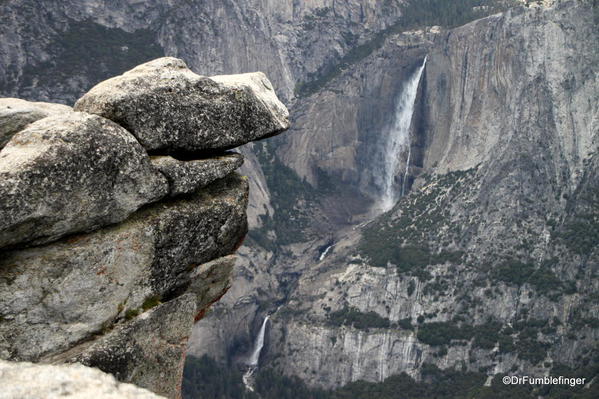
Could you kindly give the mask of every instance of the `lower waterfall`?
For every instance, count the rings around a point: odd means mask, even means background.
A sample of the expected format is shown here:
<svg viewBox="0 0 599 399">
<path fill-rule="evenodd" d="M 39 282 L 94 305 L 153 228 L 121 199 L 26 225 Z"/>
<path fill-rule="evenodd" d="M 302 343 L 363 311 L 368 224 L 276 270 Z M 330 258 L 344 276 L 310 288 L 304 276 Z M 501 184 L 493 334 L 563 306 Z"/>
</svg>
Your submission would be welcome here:
<svg viewBox="0 0 599 399">
<path fill-rule="evenodd" d="M 383 212 L 390 210 L 395 204 L 399 198 L 405 194 L 406 185 L 411 157 L 411 144 L 410 129 L 418 89 L 422 74 L 426 64 L 427 58 L 425 57 L 423 63 L 405 84 L 398 98 L 396 108 L 395 117 L 387 135 L 384 145 L 383 164 L 383 173 L 382 193 L 381 200 L 379 205 Z M 397 188 L 396 177 L 400 161 L 400 155 L 407 151 L 405 168 L 401 183 L 401 187 Z"/>
<path fill-rule="evenodd" d="M 267 315 L 264 320 L 255 341 L 254 346 L 252 353 L 249 358 L 247 364 L 247 370 L 243 376 L 243 382 L 246 388 L 251 391 L 254 391 L 253 382 L 253 376 L 259 364 L 260 355 L 264 345 L 266 326 L 269 319 L 270 315 Z"/>
</svg>

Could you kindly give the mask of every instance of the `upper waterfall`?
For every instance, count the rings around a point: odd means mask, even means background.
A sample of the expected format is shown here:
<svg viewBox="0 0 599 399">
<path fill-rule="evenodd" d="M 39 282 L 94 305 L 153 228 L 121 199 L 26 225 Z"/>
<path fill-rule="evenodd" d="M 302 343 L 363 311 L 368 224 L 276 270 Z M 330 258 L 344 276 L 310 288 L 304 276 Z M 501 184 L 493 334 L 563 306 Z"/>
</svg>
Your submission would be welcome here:
<svg viewBox="0 0 599 399">
<path fill-rule="evenodd" d="M 411 149 L 410 130 L 413 112 L 418 89 L 422 74 L 426 65 L 427 57 L 425 57 L 423 63 L 414 73 L 406 83 L 401 91 L 396 104 L 395 116 L 386 136 L 383 157 L 383 171 L 382 194 L 379 207 L 385 212 L 391 209 L 395 204 L 399 198 L 405 194 L 406 184 L 411 156 Z M 401 158 L 400 155 L 406 152 L 406 162 L 404 170 L 404 174 L 401 181 L 401 187 L 397 187 L 396 178 Z"/>
</svg>

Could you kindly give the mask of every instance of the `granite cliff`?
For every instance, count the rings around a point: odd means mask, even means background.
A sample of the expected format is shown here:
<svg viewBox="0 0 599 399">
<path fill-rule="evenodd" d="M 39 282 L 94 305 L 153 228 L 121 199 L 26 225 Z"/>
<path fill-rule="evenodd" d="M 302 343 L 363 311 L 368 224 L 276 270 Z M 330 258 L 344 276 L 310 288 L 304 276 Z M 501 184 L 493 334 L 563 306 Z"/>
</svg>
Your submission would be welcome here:
<svg viewBox="0 0 599 399">
<path fill-rule="evenodd" d="M 214 324 L 198 325 L 191 353 L 244 362 L 263 317 L 252 322 L 253 315 L 271 313 L 263 364 L 317 387 L 334 388 L 359 380 L 379 382 L 403 372 L 416 380 L 424 379 L 428 367 L 472 373 L 496 390 L 502 374 L 582 373 L 590 380 L 596 376 L 597 309 L 596 292 L 598 259 L 596 170 L 598 99 L 596 10 L 580 2 L 557 2 L 550 7 L 518 8 L 448 30 L 432 28 L 388 36 L 384 45 L 314 94 L 295 103 L 297 133 L 259 150 L 266 163 L 280 160 L 297 172 L 297 185 L 307 181 L 318 193 L 296 194 L 302 198 L 284 212 L 304 225 L 281 231 L 273 223 L 258 231 L 284 244 L 282 252 L 260 241 L 271 253 L 249 248 L 236 281 L 247 281 L 215 309 Z M 379 136 L 389 134 L 397 96 L 427 55 L 427 62 L 420 83 L 411 125 L 411 162 L 395 171 L 412 189 L 390 212 L 380 216 L 371 213 L 380 195 L 376 154 L 385 151 Z M 224 332 L 250 325 L 237 339 Z M 229 352 L 206 350 L 205 341 Z M 270 294 L 276 286 L 280 295 Z"/>
<path fill-rule="evenodd" d="M 279 102 L 267 77 L 260 73 L 207 77 L 196 75 L 179 59 L 167 57 L 148 62 L 96 86 L 71 107 L 30 102 L 8 98 L 0 99 L 0 125 L 7 140 L 0 152 L 0 359 L 16 362 L 79 363 L 110 373 L 120 381 L 132 383 L 166 397 L 179 397 L 187 341 L 193 326 L 230 287 L 230 275 L 235 263 L 234 253 L 247 233 L 248 180 L 234 172 L 243 162 L 243 156 L 226 150 L 251 141 L 278 134 L 289 127 L 287 108 Z M 1 363 L 0 374 L 3 393 L 15 398 L 40 394 L 35 375 L 24 376 L 32 366 Z M 40 368 L 40 383 L 51 391 L 56 382 L 46 380 L 54 369 L 63 379 L 86 372 L 76 368 Z M 84 383 L 76 380 L 62 390 L 79 395 Z M 30 379 L 34 384 L 19 388 L 21 379 Z"/>
</svg>

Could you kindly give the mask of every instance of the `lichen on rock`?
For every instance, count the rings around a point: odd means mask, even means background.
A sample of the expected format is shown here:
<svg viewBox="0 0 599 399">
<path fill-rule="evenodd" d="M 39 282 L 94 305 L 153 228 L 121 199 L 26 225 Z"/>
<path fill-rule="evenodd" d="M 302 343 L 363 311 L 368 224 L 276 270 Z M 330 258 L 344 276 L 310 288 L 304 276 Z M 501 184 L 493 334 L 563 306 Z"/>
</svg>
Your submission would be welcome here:
<svg viewBox="0 0 599 399">
<path fill-rule="evenodd" d="M 96 114 L 112 120 L 125 127 L 135 135 L 145 148 L 151 151 L 164 153 L 181 152 L 197 152 L 209 150 L 232 148 L 255 140 L 272 136 L 289 128 L 288 113 L 284 105 L 278 100 L 270 83 L 263 73 L 254 73 L 210 78 L 198 75 L 189 70 L 183 61 L 175 58 L 165 57 L 141 65 L 123 74 L 96 85 L 74 105 L 75 110 Z"/>
<path fill-rule="evenodd" d="M 35 122 L 15 135 L 0 153 L 0 247 L 30 242 L 38 243 L 51 242 L 67 234 L 93 230 L 105 225 L 120 222 L 143 205 L 156 201 L 167 194 L 167 180 L 152 168 L 147 154 L 131 134 L 116 124 L 98 116 L 74 112 L 48 117 Z"/>
</svg>

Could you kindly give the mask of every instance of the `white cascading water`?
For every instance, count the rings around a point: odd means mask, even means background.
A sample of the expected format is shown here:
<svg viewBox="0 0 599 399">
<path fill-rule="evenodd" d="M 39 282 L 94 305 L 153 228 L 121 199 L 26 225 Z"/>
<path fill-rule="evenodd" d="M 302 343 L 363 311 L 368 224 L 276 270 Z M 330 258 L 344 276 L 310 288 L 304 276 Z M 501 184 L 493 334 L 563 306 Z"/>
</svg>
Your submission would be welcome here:
<svg viewBox="0 0 599 399">
<path fill-rule="evenodd" d="M 410 128 L 418 89 L 422 74 L 427 60 L 426 56 L 421 66 L 410 78 L 403 88 L 398 99 L 396 109 L 395 118 L 387 136 L 387 140 L 385 144 L 383 179 L 382 195 L 380 205 L 383 212 L 390 210 L 395 204 L 399 198 L 405 194 L 406 183 L 409 171 L 409 166 L 411 159 L 411 151 Z M 395 179 L 400 159 L 400 153 L 407 151 L 407 158 L 401 188 L 396 188 Z"/>
<path fill-rule="evenodd" d="M 333 246 L 334 245 L 330 245 L 320 254 L 319 259 L 319 261 L 321 261 L 326 257 L 328 253 L 331 249 Z"/>
<path fill-rule="evenodd" d="M 258 335 L 255 342 L 254 349 L 247 365 L 254 366 L 258 366 L 259 359 L 261 351 L 264 345 L 265 332 L 266 326 L 270 316 L 267 315 L 264 320 Z"/>
<path fill-rule="evenodd" d="M 247 362 L 248 368 L 243 376 L 242 380 L 246 388 L 251 391 L 254 391 L 253 382 L 253 376 L 258 366 L 260 355 L 264 345 L 266 326 L 270 316 L 268 314 L 264 320 L 255 341 L 254 346 L 252 353 Z"/>
</svg>

